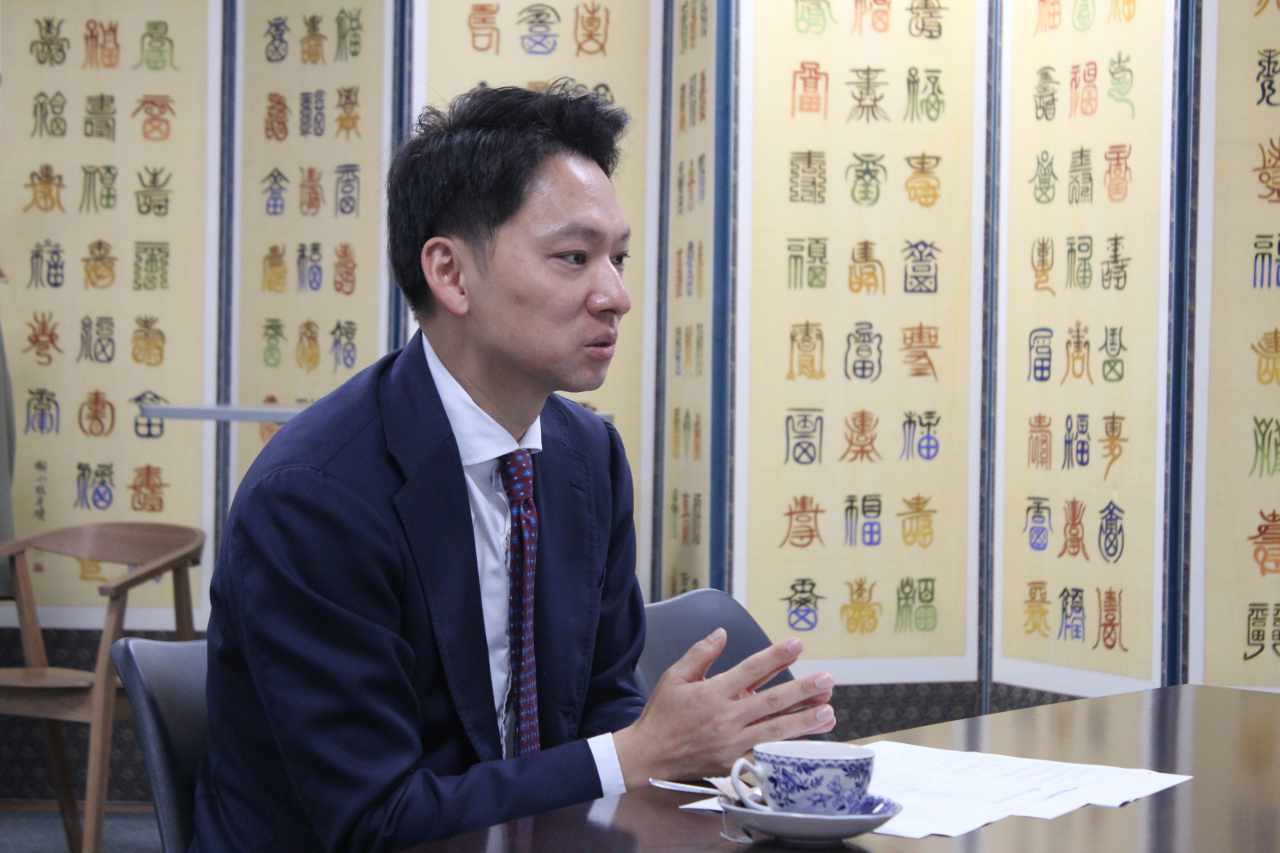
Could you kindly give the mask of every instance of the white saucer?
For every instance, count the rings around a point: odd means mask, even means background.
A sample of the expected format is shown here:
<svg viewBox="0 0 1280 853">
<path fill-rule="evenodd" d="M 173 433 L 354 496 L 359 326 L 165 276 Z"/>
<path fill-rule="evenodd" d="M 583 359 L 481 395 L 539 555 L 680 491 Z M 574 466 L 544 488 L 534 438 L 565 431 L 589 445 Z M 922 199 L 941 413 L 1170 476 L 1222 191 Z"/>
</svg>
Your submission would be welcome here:
<svg viewBox="0 0 1280 853">
<path fill-rule="evenodd" d="M 736 818 L 742 826 L 756 833 L 763 833 L 788 846 L 813 849 L 837 846 L 842 839 L 853 837 L 876 829 L 898 814 L 903 807 L 890 799 L 868 794 L 863 801 L 858 814 L 833 816 L 758 810 L 738 805 L 722 796 L 719 801 L 724 812 Z"/>
</svg>

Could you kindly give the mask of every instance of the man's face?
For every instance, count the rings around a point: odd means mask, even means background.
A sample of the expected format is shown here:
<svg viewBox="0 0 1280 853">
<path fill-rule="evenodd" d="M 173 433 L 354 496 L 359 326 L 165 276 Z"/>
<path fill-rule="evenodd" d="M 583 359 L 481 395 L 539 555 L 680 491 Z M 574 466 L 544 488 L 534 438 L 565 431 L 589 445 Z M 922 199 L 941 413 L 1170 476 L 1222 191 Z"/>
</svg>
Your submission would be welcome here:
<svg viewBox="0 0 1280 853">
<path fill-rule="evenodd" d="M 473 255 L 463 261 L 468 283 L 467 331 L 487 363 L 551 393 L 555 391 L 587 391 L 601 387 L 614 352 L 620 318 L 632 305 L 623 281 L 623 263 L 627 254 L 630 232 L 609 179 L 591 159 L 563 154 L 545 160 L 536 173 L 520 211 L 496 231 L 489 260 L 479 264 Z"/>
</svg>

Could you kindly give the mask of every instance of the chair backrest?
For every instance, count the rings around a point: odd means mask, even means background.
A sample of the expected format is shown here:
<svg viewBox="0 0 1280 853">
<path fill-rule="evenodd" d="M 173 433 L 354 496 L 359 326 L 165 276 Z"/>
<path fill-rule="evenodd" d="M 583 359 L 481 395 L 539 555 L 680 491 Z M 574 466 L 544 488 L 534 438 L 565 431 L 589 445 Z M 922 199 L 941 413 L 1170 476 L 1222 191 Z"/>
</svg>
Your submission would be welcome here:
<svg viewBox="0 0 1280 853">
<path fill-rule="evenodd" d="M 142 565 L 172 552 L 196 548 L 204 542 L 199 529 L 170 524 L 139 522 L 109 522 L 66 527 L 37 534 L 24 541 L 25 547 L 76 558 L 129 566 Z"/>
<path fill-rule="evenodd" d="M 727 670 L 753 654 L 771 645 L 770 639 L 746 609 L 729 595 L 714 589 L 699 589 L 645 607 L 646 629 L 646 643 L 639 662 L 638 670 L 646 683 L 644 688 L 650 692 L 664 672 L 684 655 L 693 644 L 707 636 L 719 626 L 727 631 L 727 646 L 708 671 L 708 677 Z M 783 669 L 766 687 L 794 679 L 789 669 Z"/>
<path fill-rule="evenodd" d="M 132 706 L 142 753 L 152 792 L 164 853 L 187 853 L 192 841 L 194 829 L 194 804 L 197 769 L 205 747 L 207 716 L 205 682 L 207 667 L 207 641 L 163 642 L 124 637 L 112 646 L 111 655 Z"/>
<path fill-rule="evenodd" d="M 48 531 L 23 539 L 0 542 L 0 573 L 12 577 L 24 659 L 27 667 L 44 667 L 48 665 L 27 558 L 29 550 L 43 551 L 75 558 L 125 566 L 127 572 L 98 586 L 99 594 L 109 599 L 95 672 L 104 679 L 110 666 L 109 646 L 123 634 L 123 621 L 129 589 L 170 572 L 173 584 L 175 627 L 179 639 L 190 640 L 195 636 L 192 618 L 191 587 L 188 569 L 199 564 L 206 536 L 201 529 L 168 524 L 139 522 L 109 522 L 75 526 Z"/>
</svg>

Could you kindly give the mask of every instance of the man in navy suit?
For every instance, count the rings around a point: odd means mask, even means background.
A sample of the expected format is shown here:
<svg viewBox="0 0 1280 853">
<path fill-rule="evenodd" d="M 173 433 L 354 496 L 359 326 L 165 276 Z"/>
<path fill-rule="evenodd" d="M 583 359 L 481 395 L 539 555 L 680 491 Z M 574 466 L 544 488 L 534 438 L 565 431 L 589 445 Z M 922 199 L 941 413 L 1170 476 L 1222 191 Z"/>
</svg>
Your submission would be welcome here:
<svg viewBox="0 0 1280 853">
<path fill-rule="evenodd" d="M 627 116 L 598 99 L 561 84 L 542 94 L 520 89 L 474 90 L 444 112 L 428 109 L 392 165 L 388 181 L 391 264 L 421 329 L 404 349 L 388 355 L 286 425 L 268 444 L 242 482 L 228 520 L 211 587 L 207 748 L 198 779 L 194 851 L 388 851 L 643 785 L 649 777 L 682 778 L 722 772 L 753 744 L 832 729 L 831 678 L 822 673 L 757 693 L 756 689 L 799 656 L 799 640 L 782 642 L 717 677 L 703 678 L 726 641 L 721 629 L 699 643 L 660 681 L 646 705 L 634 672 L 644 639 L 642 600 L 635 575 L 632 485 L 621 441 L 612 426 L 553 392 L 591 390 L 603 383 L 629 299 L 621 276 L 630 234 L 610 182 Z"/>
</svg>

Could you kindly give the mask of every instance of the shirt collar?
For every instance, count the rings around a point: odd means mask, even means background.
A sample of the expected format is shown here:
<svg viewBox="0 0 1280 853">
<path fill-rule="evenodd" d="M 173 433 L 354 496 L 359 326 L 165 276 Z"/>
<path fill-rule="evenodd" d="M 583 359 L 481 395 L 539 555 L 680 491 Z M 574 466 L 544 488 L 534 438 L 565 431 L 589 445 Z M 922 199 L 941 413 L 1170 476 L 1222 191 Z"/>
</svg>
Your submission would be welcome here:
<svg viewBox="0 0 1280 853">
<path fill-rule="evenodd" d="M 428 366 L 458 446 L 462 464 L 468 466 L 492 460 L 519 449 L 526 449 L 536 453 L 542 450 L 540 416 L 532 423 L 518 442 L 513 439 L 510 433 L 488 414 L 482 410 L 442 363 L 425 334 L 421 337 Z"/>
</svg>

